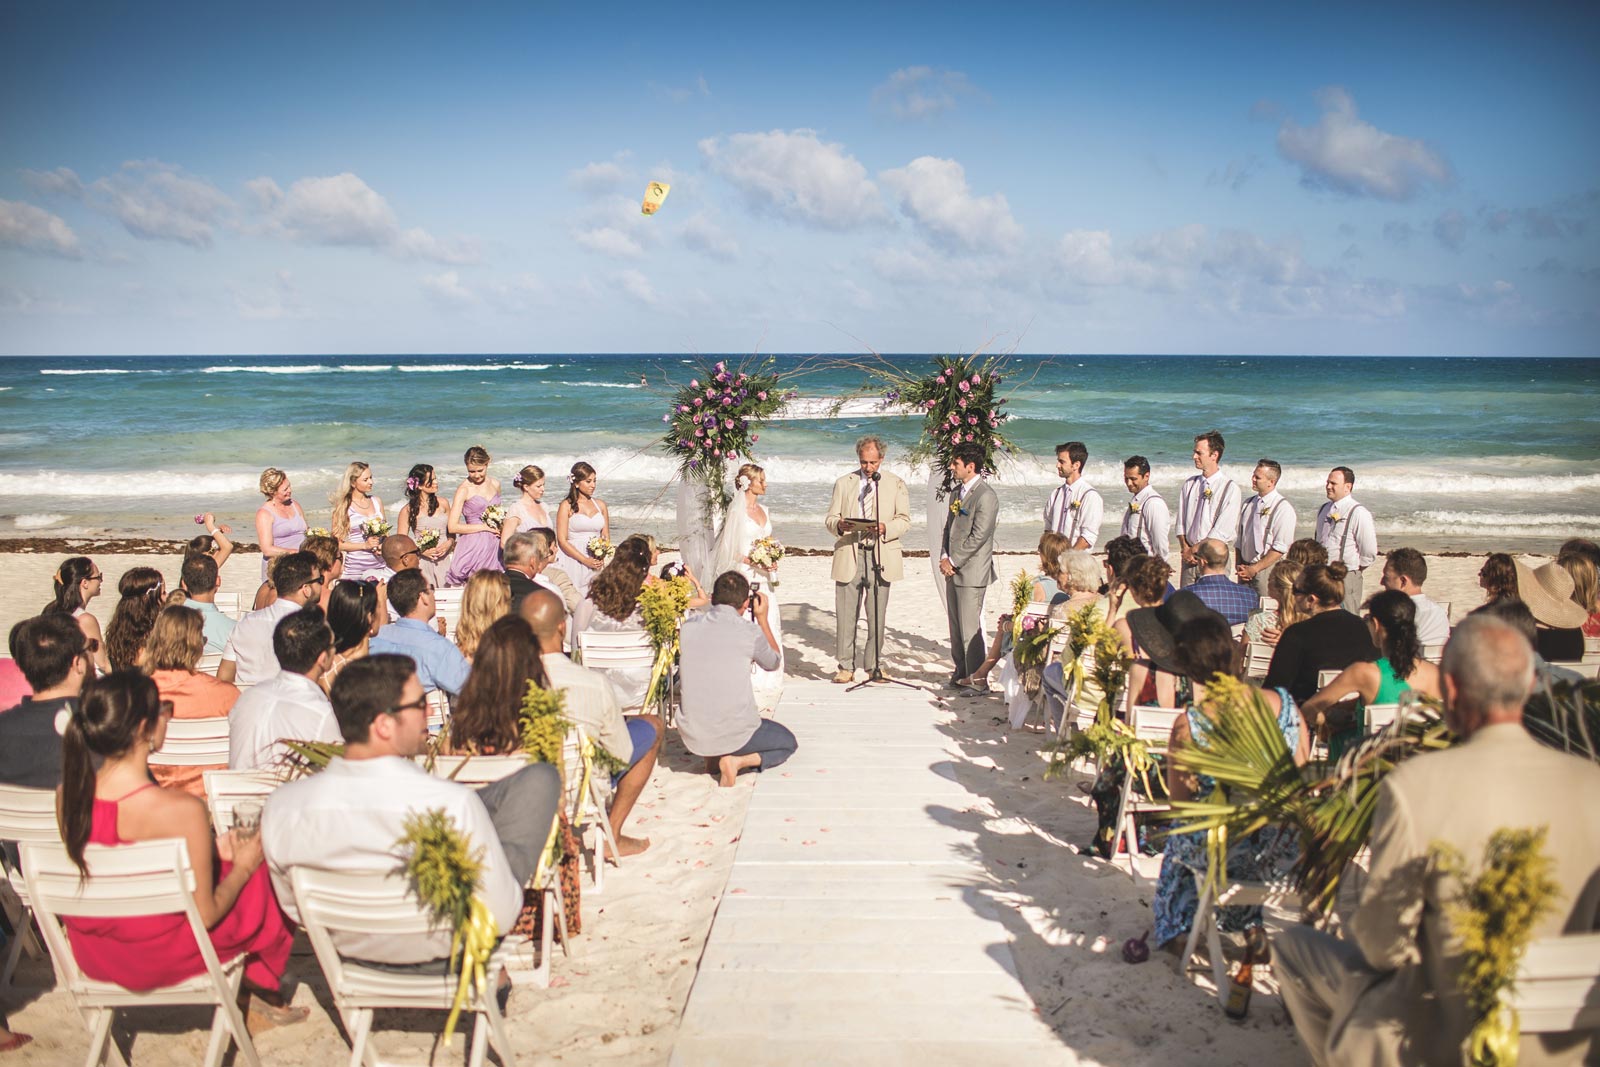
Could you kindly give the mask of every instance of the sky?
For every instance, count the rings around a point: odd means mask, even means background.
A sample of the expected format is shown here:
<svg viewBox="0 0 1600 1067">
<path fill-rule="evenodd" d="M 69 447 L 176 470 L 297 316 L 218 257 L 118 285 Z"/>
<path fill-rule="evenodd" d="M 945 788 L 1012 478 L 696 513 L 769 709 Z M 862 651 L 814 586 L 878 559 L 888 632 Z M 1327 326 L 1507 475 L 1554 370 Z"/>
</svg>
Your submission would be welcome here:
<svg viewBox="0 0 1600 1067">
<path fill-rule="evenodd" d="M 862 4 L 840 5 L 154 4 L 9 1 L 0 7 L 0 355 L 181 354 L 884 352 L 1157 353 L 1600 356 L 1600 4 Z M 639 203 L 649 181 L 672 185 L 661 211 L 645 217 Z"/>
</svg>

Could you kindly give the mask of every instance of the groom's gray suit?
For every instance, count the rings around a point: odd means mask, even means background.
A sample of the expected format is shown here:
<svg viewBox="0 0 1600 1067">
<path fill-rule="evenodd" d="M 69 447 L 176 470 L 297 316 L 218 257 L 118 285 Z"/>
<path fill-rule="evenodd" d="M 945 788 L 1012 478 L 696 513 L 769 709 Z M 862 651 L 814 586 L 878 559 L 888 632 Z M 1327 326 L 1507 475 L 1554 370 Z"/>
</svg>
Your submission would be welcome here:
<svg viewBox="0 0 1600 1067">
<path fill-rule="evenodd" d="M 963 496 L 960 486 L 952 495 L 953 506 L 947 517 L 944 529 L 942 551 L 955 569 L 955 574 L 946 578 L 946 603 L 956 680 L 968 677 L 983 663 L 986 649 L 982 623 L 983 600 L 987 588 L 996 578 L 993 556 L 993 542 L 999 507 L 997 493 L 980 477 Z"/>
</svg>

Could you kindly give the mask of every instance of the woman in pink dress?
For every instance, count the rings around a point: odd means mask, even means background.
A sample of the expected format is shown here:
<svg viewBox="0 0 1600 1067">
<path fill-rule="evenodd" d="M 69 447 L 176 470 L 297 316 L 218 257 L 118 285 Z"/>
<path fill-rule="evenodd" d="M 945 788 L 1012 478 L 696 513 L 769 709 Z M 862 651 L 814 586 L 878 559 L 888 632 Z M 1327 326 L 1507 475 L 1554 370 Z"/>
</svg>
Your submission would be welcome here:
<svg viewBox="0 0 1600 1067">
<path fill-rule="evenodd" d="M 597 476 L 593 467 L 581 460 L 572 466 L 569 478 L 570 486 L 568 493 L 559 506 L 556 519 L 557 544 L 560 550 L 556 563 L 568 575 L 581 593 L 585 593 L 595 574 L 604 566 L 604 562 L 587 553 L 587 543 L 596 536 L 610 540 L 608 511 L 606 505 L 594 495 L 597 487 Z"/>
<path fill-rule="evenodd" d="M 109 846 L 176 837 L 185 840 L 195 881 L 194 902 L 220 962 L 245 955 L 244 983 L 253 994 L 251 1012 L 265 1022 L 279 1024 L 304 1020 L 310 1009 L 288 1009 L 279 990 L 293 940 L 292 930 L 274 896 L 258 833 L 213 835 L 206 804 L 185 792 L 157 787 L 149 778 L 148 756 L 162 744 L 172 707 L 160 700 L 156 682 L 135 671 L 120 671 L 89 682 L 64 731 L 60 826 L 67 853 L 89 875 L 84 852 L 89 843 Z M 179 913 L 132 918 L 70 918 L 65 921 L 74 956 L 86 976 L 143 992 L 203 974 L 205 965 L 186 918 Z"/>
<path fill-rule="evenodd" d="M 65 613 L 75 618 L 87 642 L 91 661 L 97 671 L 104 673 L 110 670 L 109 655 L 98 618 L 87 611 L 87 604 L 103 590 L 104 576 L 102 571 L 89 557 L 72 557 L 63 561 L 53 576 L 55 599 L 43 608 L 42 614 Z"/>
<path fill-rule="evenodd" d="M 483 521 L 485 509 L 501 504 L 500 483 L 486 474 L 491 456 L 482 446 L 474 445 L 464 455 L 467 477 L 456 490 L 452 501 L 448 529 L 458 540 L 453 559 L 447 575 L 446 586 L 463 586 L 471 576 L 481 570 L 503 571 L 498 524 L 492 525 Z"/>
<path fill-rule="evenodd" d="M 362 528 L 363 524 L 383 517 L 381 500 L 372 493 L 374 478 L 370 465 L 356 460 L 349 464 L 332 499 L 331 533 L 340 541 L 339 548 L 344 554 L 343 577 L 356 580 L 384 569 L 380 554 L 383 537 L 367 534 Z"/>
<path fill-rule="evenodd" d="M 553 529 L 550 517 L 542 502 L 545 488 L 545 473 L 538 465 L 530 464 L 524 467 L 513 480 L 513 486 L 521 491 L 520 498 L 508 508 L 507 518 L 500 532 L 500 539 L 502 548 L 514 534 L 541 527 Z"/>
<path fill-rule="evenodd" d="M 432 530 L 438 537 L 438 543 L 430 548 L 422 549 L 419 567 L 435 588 L 444 586 L 456 541 L 448 531 L 450 509 L 439 501 L 437 473 L 432 465 L 419 462 L 411 468 L 405 486 L 406 504 L 401 507 L 397 521 L 397 533 L 415 538 L 423 531 Z"/>
<path fill-rule="evenodd" d="M 267 499 L 255 515 L 255 532 L 262 554 L 262 580 L 266 581 L 271 560 L 298 550 L 306 534 L 308 527 L 302 508 L 292 497 L 292 485 L 286 473 L 280 469 L 268 467 L 262 474 L 259 483 L 259 490 Z"/>
</svg>

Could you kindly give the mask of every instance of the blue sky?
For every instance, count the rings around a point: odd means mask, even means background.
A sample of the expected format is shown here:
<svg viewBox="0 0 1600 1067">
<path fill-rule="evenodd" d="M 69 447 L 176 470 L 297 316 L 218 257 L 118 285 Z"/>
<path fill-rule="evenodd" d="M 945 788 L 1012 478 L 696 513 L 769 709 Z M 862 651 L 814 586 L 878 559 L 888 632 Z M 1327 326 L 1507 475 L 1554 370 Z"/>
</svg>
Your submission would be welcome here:
<svg viewBox="0 0 1600 1067">
<path fill-rule="evenodd" d="M 1027 351 L 1600 356 L 1600 6 L 1566 5 L 967 5 L 655 6 L 535 9 L 527 5 L 102 5 L 12 2 L 0 7 L 0 354 L 481 352 L 951 351 L 987 344 Z M 637 207 L 649 179 L 673 183 L 664 209 L 647 219 Z"/>
</svg>

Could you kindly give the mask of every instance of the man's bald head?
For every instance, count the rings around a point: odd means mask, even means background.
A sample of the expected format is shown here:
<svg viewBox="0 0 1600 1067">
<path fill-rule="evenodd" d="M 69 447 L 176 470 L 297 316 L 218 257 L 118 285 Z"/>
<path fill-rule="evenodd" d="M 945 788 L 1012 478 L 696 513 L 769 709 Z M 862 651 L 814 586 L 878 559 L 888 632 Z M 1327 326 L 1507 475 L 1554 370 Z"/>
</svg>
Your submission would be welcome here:
<svg viewBox="0 0 1600 1067">
<path fill-rule="evenodd" d="M 1525 635 L 1503 620 L 1485 615 L 1472 615 L 1456 626 L 1445 648 L 1440 665 L 1448 724 L 1455 733 L 1467 737 L 1483 726 L 1498 722 L 1520 722 L 1525 702 L 1534 682 L 1534 652 Z"/>
<path fill-rule="evenodd" d="M 1217 539 L 1204 539 L 1196 547 L 1196 553 L 1204 566 L 1208 570 L 1221 570 L 1227 562 L 1229 553 L 1226 543 Z"/>
<path fill-rule="evenodd" d="M 385 566 L 396 572 L 417 566 L 420 553 L 414 539 L 406 535 L 395 534 L 386 536 L 382 542 L 381 553 Z"/>
<path fill-rule="evenodd" d="M 562 647 L 562 633 L 566 620 L 565 606 L 561 598 L 548 590 L 541 588 L 528 593 L 523 599 L 519 607 L 519 614 L 529 625 L 540 645 L 542 651 L 560 651 Z"/>
</svg>

